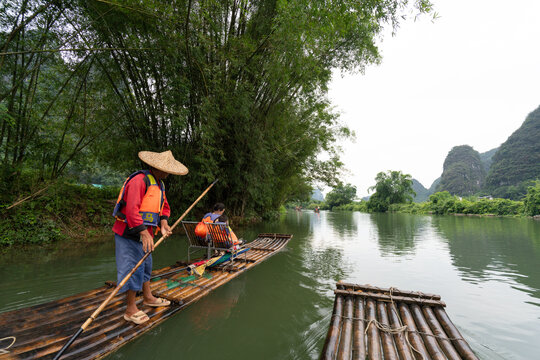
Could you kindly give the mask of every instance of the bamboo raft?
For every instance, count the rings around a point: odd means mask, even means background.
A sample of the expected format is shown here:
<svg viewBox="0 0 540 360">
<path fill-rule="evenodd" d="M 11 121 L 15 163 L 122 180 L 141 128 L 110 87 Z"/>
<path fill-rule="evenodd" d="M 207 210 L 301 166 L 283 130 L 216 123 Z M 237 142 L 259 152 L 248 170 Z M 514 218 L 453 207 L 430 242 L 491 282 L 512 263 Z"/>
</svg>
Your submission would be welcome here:
<svg viewBox="0 0 540 360">
<path fill-rule="evenodd" d="M 178 262 L 174 265 L 153 272 L 151 287 L 153 294 L 171 301 L 171 306 L 154 308 L 142 305 L 142 297 L 138 297 L 137 304 L 146 312 L 150 319 L 142 325 L 136 325 L 123 319 L 125 308 L 125 294 L 115 296 L 106 308 L 63 355 L 61 359 L 97 359 L 105 356 L 159 324 L 168 318 L 249 269 L 267 259 L 286 246 L 292 235 L 278 234 L 259 234 L 258 238 L 246 245 L 249 250 L 234 260 L 233 264 L 225 263 L 213 268 L 208 268 L 205 276 L 200 277 L 190 276 L 184 267 L 189 264 Z M 26 308 L 0 314 L 0 339 L 14 337 L 15 342 L 4 355 L 0 351 L 0 359 L 51 359 L 78 329 L 83 321 L 104 301 L 116 283 L 109 281 L 102 287 L 62 299 Z M 181 272 L 173 272 L 176 268 Z"/>
<path fill-rule="evenodd" d="M 478 359 L 444 310 L 445 304 L 438 295 L 409 291 L 402 291 L 394 288 L 384 289 L 367 285 L 359 285 L 337 282 L 333 313 L 325 344 L 321 356 L 322 360 L 338 359 L 409 360 L 458 360 L 462 359 L 474 360 Z"/>
</svg>

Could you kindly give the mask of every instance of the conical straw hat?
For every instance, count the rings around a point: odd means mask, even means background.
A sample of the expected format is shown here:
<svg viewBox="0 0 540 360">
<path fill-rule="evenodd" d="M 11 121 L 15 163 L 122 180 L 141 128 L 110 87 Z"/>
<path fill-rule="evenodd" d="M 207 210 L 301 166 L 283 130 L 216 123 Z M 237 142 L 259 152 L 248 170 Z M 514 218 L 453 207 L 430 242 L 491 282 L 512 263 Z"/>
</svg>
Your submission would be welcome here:
<svg viewBox="0 0 540 360">
<path fill-rule="evenodd" d="M 186 175 L 188 171 L 187 167 L 175 159 L 171 151 L 168 150 L 160 153 L 148 151 L 141 151 L 137 154 L 141 160 L 152 167 L 170 174 L 179 175 Z"/>
</svg>

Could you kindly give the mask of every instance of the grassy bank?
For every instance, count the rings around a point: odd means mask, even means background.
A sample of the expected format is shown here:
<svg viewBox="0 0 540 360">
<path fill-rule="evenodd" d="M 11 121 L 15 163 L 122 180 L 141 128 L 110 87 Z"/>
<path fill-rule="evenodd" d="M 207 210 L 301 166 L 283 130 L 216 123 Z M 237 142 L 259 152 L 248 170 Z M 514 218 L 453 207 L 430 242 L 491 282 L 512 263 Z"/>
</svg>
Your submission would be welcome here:
<svg viewBox="0 0 540 360">
<path fill-rule="evenodd" d="M 36 197 L 23 202 L 10 209 L 6 209 L 16 201 L 2 205 L 0 212 L 0 246 L 48 243 L 64 239 L 89 239 L 110 233 L 113 218 L 111 216 L 112 209 L 119 190 L 117 187 L 110 187 L 98 188 L 86 185 L 80 185 L 64 183 L 56 183 Z"/>
</svg>

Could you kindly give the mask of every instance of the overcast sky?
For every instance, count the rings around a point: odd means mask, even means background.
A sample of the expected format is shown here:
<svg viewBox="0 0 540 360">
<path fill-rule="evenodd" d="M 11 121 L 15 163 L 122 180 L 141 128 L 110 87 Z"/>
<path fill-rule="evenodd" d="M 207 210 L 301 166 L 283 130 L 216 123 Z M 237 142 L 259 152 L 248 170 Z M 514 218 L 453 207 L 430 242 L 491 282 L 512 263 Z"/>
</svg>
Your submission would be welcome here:
<svg viewBox="0 0 540 360">
<path fill-rule="evenodd" d="M 396 35 L 384 37 L 380 47 L 383 59 L 381 65 L 368 67 L 364 74 L 336 74 L 330 88 L 329 96 L 343 122 L 356 132 L 357 142 L 344 142 L 342 158 L 350 173 L 343 180 L 356 186 L 359 197 L 368 195 L 367 187 L 374 185 L 375 175 L 380 171 L 400 170 L 418 180 L 427 188 L 441 175 L 444 159 L 453 146 L 468 144 L 481 153 L 499 146 L 522 124 L 528 114 L 540 105 L 540 0 L 432 0 L 440 17 L 435 21 L 425 16 L 415 21 L 410 20 L 402 24 Z"/>
</svg>

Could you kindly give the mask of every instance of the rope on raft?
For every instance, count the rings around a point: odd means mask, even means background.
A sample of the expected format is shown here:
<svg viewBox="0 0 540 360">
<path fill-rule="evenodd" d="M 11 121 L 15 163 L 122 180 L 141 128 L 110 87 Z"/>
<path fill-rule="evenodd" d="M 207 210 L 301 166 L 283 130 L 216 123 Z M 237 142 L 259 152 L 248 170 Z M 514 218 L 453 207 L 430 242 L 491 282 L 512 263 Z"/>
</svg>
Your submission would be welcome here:
<svg viewBox="0 0 540 360">
<path fill-rule="evenodd" d="M 454 338 L 444 337 L 415 330 L 409 329 L 407 325 L 403 325 L 399 316 L 396 316 L 401 326 L 393 328 L 389 325 L 382 324 L 374 319 L 368 319 L 353 317 L 348 317 L 343 315 L 333 314 L 332 317 L 338 316 L 343 319 L 352 320 L 358 320 L 368 324 L 367 325 L 364 334 L 365 335 L 372 324 L 374 324 L 380 331 L 394 335 L 398 335 L 406 332 L 410 333 L 414 333 L 422 335 L 434 337 L 442 340 L 457 341 L 461 340 L 466 341 L 462 338 Z M 409 346 L 411 350 L 411 354 L 415 357 L 413 351 L 419 354 L 422 358 L 422 360 L 425 360 L 424 355 L 410 343 L 408 336 L 404 336 L 405 340 Z M 393 291 L 398 289 L 391 287 L 389 292 L 390 300 L 392 307 L 393 312 L 396 308 L 393 297 Z M 353 290 L 354 292 L 354 285 Z"/>
<path fill-rule="evenodd" d="M 8 346 L 4 348 L 0 348 L 0 355 L 3 354 L 7 354 L 9 353 L 8 349 L 12 347 L 15 343 L 16 341 L 16 337 L 14 336 L 10 336 L 2 338 L 1 337 L 0 342 L 1 342 L 5 340 L 12 339 L 12 343 Z"/>
</svg>

